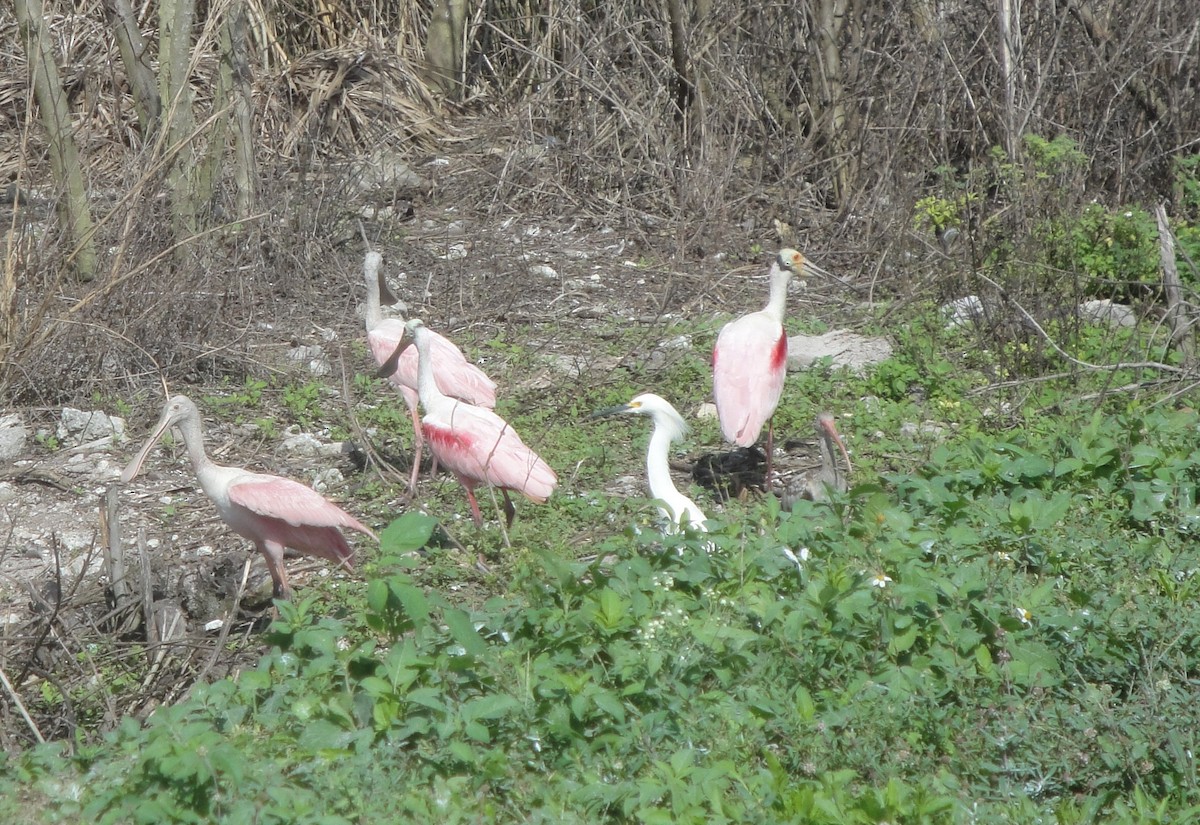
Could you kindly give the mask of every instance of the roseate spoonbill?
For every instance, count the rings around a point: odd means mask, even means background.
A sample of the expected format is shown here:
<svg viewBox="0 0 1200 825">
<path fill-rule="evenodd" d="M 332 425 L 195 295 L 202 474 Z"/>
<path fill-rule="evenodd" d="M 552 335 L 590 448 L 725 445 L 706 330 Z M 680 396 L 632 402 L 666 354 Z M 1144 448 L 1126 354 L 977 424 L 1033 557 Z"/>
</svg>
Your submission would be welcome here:
<svg viewBox="0 0 1200 825">
<path fill-rule="evenodd" d="M 413 462 L 409 485 L 410 495 L 415 493 L 423 446 L 417 392 L 418 380 L 417 351 L 403 347 L 404 321 L 398 318 L 383 318 L 381 306 L 381 296 L 386 296 L 386 300 L 394 301 L 380 272 L 382 257 L 378 252 L 370 251 L 365 254 L 363 269 L 367 290 L 365 319 L 368 344 L 380 368 L 380 377 L 386 377 L 399 389 L 412 417 L 414 436 Z M 440 390 L 446 395 L 466 401 L 473 405 L 490 409 L 494 407 L 496 384 L 480 369 L 468 361 L 456 345 L 436 332 L 429 331 L 435 379 Z"/>
<path fill-rule="evenodd" d="M 834 415 L 823 411 L 815 420 L 821 459 L 821 466 L 799 473 L 788 484 L 781 498 L 781 508 L 789 512 L 796 501 L 803 499 L 819 502 L 829 500 L 831 491 L 844 492 L 848 489 L 848 474 L 852 468 L 847 450 L 836 427 Z M 835 454 L 835 446 L 845 460 L 846 472 L 842 472 Z"/>
<path fill-rule="evenodd" d="M 654 429 L 648 446 L 646 459 L 648 481 L 651 495 L 661 503 L 659 510 L 675 525 L 685 524 L 699 531 L 706 531 L 706 516 L 692 500 L 678 491 L 670 475 L 668 459 L 669 443 L 683 438 L 687 431 L 687 425 L 675 408 L 668 401 L 653 393 L 637 395 L 628 403 L 598 411 L 591 418 L 622 414 L 649 415 L 654 423 Z"/>
<path fill-rule="evenodd" d="M 348 528 L 378 538 L 370 529 L 310 488 L 289 479 L 216 464 L 205 454 L 200 411 L 188 397 L 178 394 L 167 401 L 160 418 L 146 443 L 121 474 L 121 481 L 128 482 L 135 478 L 150 451 L 172 424 L 180 429 L 192 465 L 204 492 L 212 501 L 224 522 L 235 532 L 252 541 L 265 558 L 273 583 L 273 593 L 276 598 L 291 599 L 292 592 L 283 562 L 285 548 L 323 558 L 350 569 L 354 551 L 338 528 Z"/>
<path fill-rule="evenodd" d="M 419 319 L 410 319 L 405 325 L 408 338 L 418 353 L 418 393 L 424 412 L 421 422 L 424 435 L 435 458 L 454 473 L 466 491 L 477 528 L 482 526 L 482 516 L 473 490 L 480 482 L 499 488 L 504 498 L 507 527 L 511 525 L 516 511 L 508 495 L 509 490 L 521 493 L 534 502 L 544 503 L 558 484 L 556 474 L 520 437 L 508 423 L 493 411 L 447 396 L 435 381 L 435 365 L 431 359 L 435 338 Z"/>
<path fill-rule="evenodd" d="M 764 423 L 768 424 L 766 481 L 770 490 L 773 443 L 773 429 L 770 423 L 781 396 L 786 369 L 787 345 L 786 331 L 783 326 L 788 284 L 792 275 L 800 272 L 805 263 L 804 255 L 794 249 L 786 248 L 780 251 L 770 269 L 769 299 L 764 309 L 741 317 L 725 325 L 719 334 L 713 351 L 714 397 L 723 435 L 729 441 L 740 447 L 752 446 L 757 440 Z"/>
</svg>

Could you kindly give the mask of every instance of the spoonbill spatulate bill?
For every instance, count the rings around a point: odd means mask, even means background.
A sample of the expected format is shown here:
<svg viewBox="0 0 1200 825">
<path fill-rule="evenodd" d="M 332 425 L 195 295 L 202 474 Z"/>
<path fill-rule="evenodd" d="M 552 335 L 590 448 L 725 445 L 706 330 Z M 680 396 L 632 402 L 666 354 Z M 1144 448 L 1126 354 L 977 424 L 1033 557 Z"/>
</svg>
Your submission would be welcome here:
<svg viewBox="0 0 1200 825">
<path fill-rule="evenodd" d="M 770 423 L 782 393 L 786 369 L 787 341 L 784 320 L 788 285 L 792 276 L 800 273 L 805 265 L 804 255 L 793 249 L 785 248 L 779 252 L 769 271 L 769 299 L 764 309 L 743 316 L 725 325 L 719 333 L 713 352 L 713 393 L 721 428 L 724 438 L 740 447 L 748 447 L 757 441 L 764 424 L 768 424 L 766 480 L 770 490 L 773 434 Z"/>
<path fill-rule="evenodd" d="M 265 560 L 272 579 L 274 597 L 290 600 L 292 593 L 284 564 L 285 547 L 303 554 L 319 557 L 351 570 L 354 552 L 340 528 L 355 530 L 374 539 L 376 534 L 356 519 L 307 486 L 282 477 L 216 464 L 206 455 L 200 411 L 188 397 L 179 394 L 168 400 L 148 440 L 120 476 L 123 482 L 133 481 L 149 453 L 168 429 L 174 425 L 181 432 L 188 455 L 202 489 L 214 504 L 223 521 L 235 532 L 252 541 Z"/>
<path fill-rule="evenodd" d="M 482 526 L 482 516 L 474 491 L 481 484 L 499 488 L 503 497 L 507 525 L 511 526 L 516 511 L 507 492 L 514 491 L 537 503 L 545 503 L 557 485 L 557 476 L 547 463 L 528 447 L 510 424 L 494 412 L 448 396 L 438 387 L 434 373 L 432 334 L 419 319 L 410 319 L 406 324 L 406 332 L 418 355 L 418 394 L 424 413 L 421 420 L 422 429 L 430 450 L 441 464 L 455 474 L 467 494 L 476 526 Z"/>
<path fill-rule="evenodd" d="M 381 302 L 383 296 L 391 297 L 381 273 L 382 256 L 378 252 L 372 251 L 365 254 L 363 267 L 367 298 L 365 316 L 368 345 L 379 368 L 380 377 L 386 377 L 401 393 L 411 416 L 414 433 L 412 469 L 409 484 L 410 495 L 415 492 L 422 454 L 423 442 L 418 404 L 418 371 L 416 350 L 405 346 L 405 323 L 401 318 L 383 318 Z M 479 407 L 494 408 L 496 399 L 496 384 L 478 367 L 470 362 L 456 345 L 438 333 L 428 330 L 434 377 L 441 392 Z"/>
<path fill-rule="evenodd" d="M 685 525 L 700 531 L 706 531 L 706 516 L 692 500 L 677 489 L 670 474 L 668 456 L 670 443 L 683 438 L 687 431 L 687 425 L 674 406 L 660 396 L 652 393 L 637 395 L 629 403 L 598 411 L 591 418 L 618 415 L 646 415 L 652 419 L 654 426 L 646 454 L 647 475 L 650 493 L 660 504 L 660 511 L 674 525 Z"/>
</svg>

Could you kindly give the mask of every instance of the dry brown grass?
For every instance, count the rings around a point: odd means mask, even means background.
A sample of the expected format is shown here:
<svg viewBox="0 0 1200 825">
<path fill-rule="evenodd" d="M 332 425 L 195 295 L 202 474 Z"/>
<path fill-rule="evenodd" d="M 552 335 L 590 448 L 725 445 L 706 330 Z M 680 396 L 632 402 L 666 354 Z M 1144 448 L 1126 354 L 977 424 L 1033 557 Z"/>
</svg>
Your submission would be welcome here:
<svg viewBox="0 0 1200 825">
<path fill-rule="evenodd" d="M 412 158 L 437 149 L 474 157 L 478 175 L 453 190 L 462 208 L 494 218 L 518 212 L 569 215 L 595 225 L 627 226 L 658 252 L 690 260 L 764 236 L 778 219 L 843 275 L 870 282 L 873 293 L 905 289 L 880 264 L 924 241 L 910 237 L 911 203 L 989 165 L 990 147 L 1003 143 L 1007 114 L 999 90 L 995 19 L 976 3 L 941 5 L 933 18 L 902 9 L 851 6 L 841 61 L 853 132 L 833 156 L 826 102 L 818 99 L 828 71 L 811 47 L 813 19 L 804 4 L 696 3 L 681 30 L 695 92 L 682 112 L 665 7 L 635 3 L 559 2 L 543 13 L 517 1 L 492 4 L 468 21 L 465 101 L 450 105 L 432 92 L 419 71 L 428 3 L 250 3 L 258 157 L 263 214 L 233 220 L 228 181 L 221 185 L 201 236 L 176 239 L 164 231 L 163 149 L 143 144 L 100 4 L 51 3 L 51 30 L 60 53 L 107 257 L 107 274 L 85 289 L 65 278 L 68 250 L 45 207 L 9 217 L 0 298 L 4 386 L 19 400 L 43 402 L 77 396 L 103 375 L 135 384 L 148 373 L 194 364 L 207 350 L 193 343 L 211 333 L 230 341 L 229 319 L 243 334 L 266 290 L 285 290 L 333 255 L 346 230 L 315 231 L 341 225 L 359 205 L 350 160 L 382 151 Z M 1169 162 L 1200 129 L 1200 109 L 1186 104 L 1198 71 L 1194 31 L 1149 25 L 1149 8 L 1131 1 L 1112 4 L 1102 27 L 1067 8 L 1054 16 L 1037 4 L 1026 12 L 1018 89 L 1022 132 L 1071 135 L 1093 161 L 1080 189 L 1064 194 L 1081 203 L 1101 185 L 1117 199 L 1168 194 Z M 0 178 L 54 201 L 13 17 L 0 10 Z M 199 124 L 209 123 L 217 61 L 215 24 L 230 4 L 211 4 L 193 66 Z M 834 198 L 834 176 L 852 168 L 854 183 L 841 203 Z M 62 376 L 56 387 L 30 376 Z"/>
</svg>

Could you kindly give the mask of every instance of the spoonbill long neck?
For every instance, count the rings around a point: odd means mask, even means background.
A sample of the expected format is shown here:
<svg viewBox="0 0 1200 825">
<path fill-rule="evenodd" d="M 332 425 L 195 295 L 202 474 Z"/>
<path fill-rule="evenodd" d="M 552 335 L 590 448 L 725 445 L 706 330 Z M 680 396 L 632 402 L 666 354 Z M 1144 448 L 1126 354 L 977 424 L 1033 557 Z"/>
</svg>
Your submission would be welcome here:
<svg viewBox="0 0 1200 825">
<path fill-rule="evenodd" d="M 379 288 L 378 273 L 382 258 L 378 253 L 372 252 L 367 254 L 364 263 L 364 279 L 367 286 L 365 320 L 368 327 L 372 328 L 378 325 L 382 320 L 381 298 Z"/>
<path fill-rule="evenodd" d="M 428 334 L 422 326 L 411 331 L 413 338 L 413 345 L 417 348 L 418 356 L 418 395 L 423 405 L 428 409 L 431 405 L 449 399 L 438 387 L 434 374 L 434 367 L 432 362 Z"/>
<path fill-rule="evenodd" d="M 819 439 L 822 467 L 822 471 L 830 477 L 836 482 L 840 481 L 842 474 L 841 469 L 837 461 L 833 438 L 828 432 L 822 432 Z"/>
<path fill-rule="evenodd" d="M 792 275 L 789 271 L 780 267 L 777 263 L 773 263 L 769 273 L 769 297 L 764 312 L 781 324 L 785 314 L 788 286 Z"/>
<path fill-rule="evenodd" d="M 203 429 L 198 415 L 187 415 L 176 422 L 176 426 L 182 434 L 190 462 L 197 473 L 202 469 L 212 464 L 205 451 Z"/>
</svg>

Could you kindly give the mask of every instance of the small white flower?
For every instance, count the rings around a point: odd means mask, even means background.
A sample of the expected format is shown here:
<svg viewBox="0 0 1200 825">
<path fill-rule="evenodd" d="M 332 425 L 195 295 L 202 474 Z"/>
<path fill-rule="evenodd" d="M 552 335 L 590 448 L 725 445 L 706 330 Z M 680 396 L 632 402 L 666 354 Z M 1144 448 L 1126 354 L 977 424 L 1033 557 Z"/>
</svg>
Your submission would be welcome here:
<svg viewBox="0 0 1200 825">
<path fill-rule="evenodd" d="M 1011 562 L 1012 560 L 1011 556 L 1008 552 L 1002 551 L 997 551 L 995 555 L 996 555 L 997 559 L 1004 562 Z"/>
<path fill-rule="evenodd" d="M 1024 626 L 1029 627 L 1032 625 L 1032 613 L 1028 610 L 1017 605 L 1014 609 L 1014 614 Z"/>
<path fill-rule="evenodd" d="M 893 581 L 891 577 L 882 572 L 876 572 L 871 578 L 870 582 L 872 587 L 883 588 Z"/>
<path fill-rule="evenodd" d="M 798 572 L 802 571 L 804 562 L 808 560 L 810 556 L 810 550 L 806 547 L 802 547 L 797 551 L 793 551 L 787 547 L 781 547 L 782 554 L 797 567 Z"/>
</svg>

